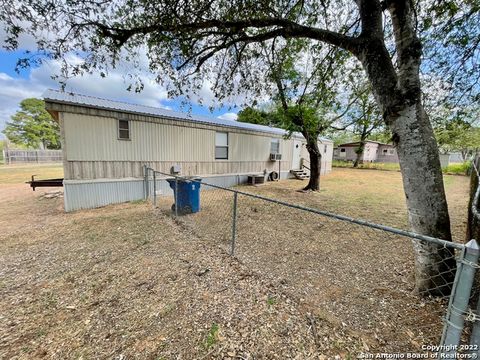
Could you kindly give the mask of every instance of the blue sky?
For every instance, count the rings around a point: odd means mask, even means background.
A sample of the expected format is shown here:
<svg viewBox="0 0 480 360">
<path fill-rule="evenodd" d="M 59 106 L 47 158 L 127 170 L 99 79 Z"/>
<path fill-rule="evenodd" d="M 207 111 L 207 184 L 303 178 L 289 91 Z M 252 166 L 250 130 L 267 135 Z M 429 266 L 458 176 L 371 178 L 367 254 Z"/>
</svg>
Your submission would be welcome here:
<svg viewBox="0 0 480 360">
<path fill-rule="evenodd" d="M 200 92 L 204 106 L 199 105 L 194 99 L 187 107 L 181 105 L 181 99 L 169 99 L 164 88 L 146 78 L 144 91 L 139 94 L 125 90 L 128 85 L 123 78 L 123 74 L 119 71 L 112 71 L 106 78 L 102 78 L 98 75 L 89 75 L 72 79 L 67 82 L 66 90 L 82 94 L 165 108 L 185 112 L 190 111 L 194 114 L 212 117 L 220 117 L 231 120 L 235 120 L 238 109 L 228 109 L 228 107 L 221 107 L 210 113 L 208 106 L 215 104 L 213 96 L 206 83 L 204 87 Z M 12 53 L 0 49 L 0 132 L 4 129 L 5 124 L 18 109 L 18 104 L 22 99 L 30 97 L 40 97 L 47 88 L 59 89 L 59 84 L 50 77 L 59 71 L 60 66 L 57 62 L 51 61 L 44 63 L 38 67 L 25 69 L 19 73 L 15 72 L 15 66 L 18 59 L 24 54 L 23 49 Z M 0 133 L 0 138 L 4 138 L 4 135 Z"/>
</svg>

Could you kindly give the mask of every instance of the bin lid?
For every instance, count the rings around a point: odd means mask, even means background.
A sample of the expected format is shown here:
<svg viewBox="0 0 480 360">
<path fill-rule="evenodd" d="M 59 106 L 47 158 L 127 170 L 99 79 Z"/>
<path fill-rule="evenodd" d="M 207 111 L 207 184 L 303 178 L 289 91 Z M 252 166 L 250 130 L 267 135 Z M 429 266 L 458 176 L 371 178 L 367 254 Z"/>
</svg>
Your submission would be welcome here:
<svg viewBox="0 0 480 360">
<path fill-rule="evenodd" d="M 175 181 L 176 178 L 179 182 L 197 181 L 201 181 L 202 179 L 202 178 L 194 176 L 185 176 L 187 177 L 170 178 L 166 180 L 169 181 Z"/>
</svg>

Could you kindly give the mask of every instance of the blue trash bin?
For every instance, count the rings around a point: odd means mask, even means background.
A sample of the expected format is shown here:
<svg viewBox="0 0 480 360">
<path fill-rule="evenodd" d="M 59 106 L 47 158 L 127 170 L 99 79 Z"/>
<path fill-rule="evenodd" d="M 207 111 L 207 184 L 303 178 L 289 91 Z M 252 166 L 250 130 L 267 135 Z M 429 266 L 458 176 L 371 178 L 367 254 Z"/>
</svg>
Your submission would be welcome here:
<svg viewBox="0 0 480 360">
<path fill-rule="evenodd" d="M 176 207 L 178 206 L 177 210 L 179 214 L 186 214 L 195 213 L 200 210 L 200 190 L 201 180 L 200 178 L 184 179 L 179 178 L 176 183 L 175 179 L 167 179 L 170 186 L 174 192 L 174 197 L 176 191 L 176 204 L 171 205 L 174 212 Z M 177 183 L 177 190 L 175 188 Z"/>
</svg>

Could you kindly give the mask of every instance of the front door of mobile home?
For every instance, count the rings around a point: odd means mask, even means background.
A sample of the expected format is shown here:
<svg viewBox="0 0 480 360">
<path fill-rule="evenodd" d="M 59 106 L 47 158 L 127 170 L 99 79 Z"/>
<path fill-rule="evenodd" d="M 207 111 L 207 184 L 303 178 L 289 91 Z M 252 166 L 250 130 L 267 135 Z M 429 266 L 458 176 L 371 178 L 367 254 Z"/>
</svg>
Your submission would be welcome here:
<svg viewBox="0 0 480 360">
<path fill-rule="evenodd" d="M 301 158 L 302 142 L 298 140 L 294 140 L 293 143 L 293 149 L 292 168 L 293 170 L 297 170 L 300 169 L 301 163 Z"/>
</svg>

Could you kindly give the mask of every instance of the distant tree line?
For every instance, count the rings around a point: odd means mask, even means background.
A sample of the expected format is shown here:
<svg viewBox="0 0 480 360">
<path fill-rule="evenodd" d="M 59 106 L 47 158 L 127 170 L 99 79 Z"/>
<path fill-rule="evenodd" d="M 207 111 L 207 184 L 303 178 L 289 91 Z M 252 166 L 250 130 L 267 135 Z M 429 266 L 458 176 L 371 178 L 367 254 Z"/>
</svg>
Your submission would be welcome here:
<svg viewBox="0 0 480 360">
<path fill-rule="evenodd" d="M 58 124 L 46 110 L 44 100 L 33 98 L 28 98 L 21 101 L 20 106 L 20 110 L 11 116 L 11 121 L 7 122 L 4 130 L 2 131 L 10 142 L 17 146 L 36 149 L 59 149 L 61 145 L 60 140 L 60 132 Z"/>
</svg>

